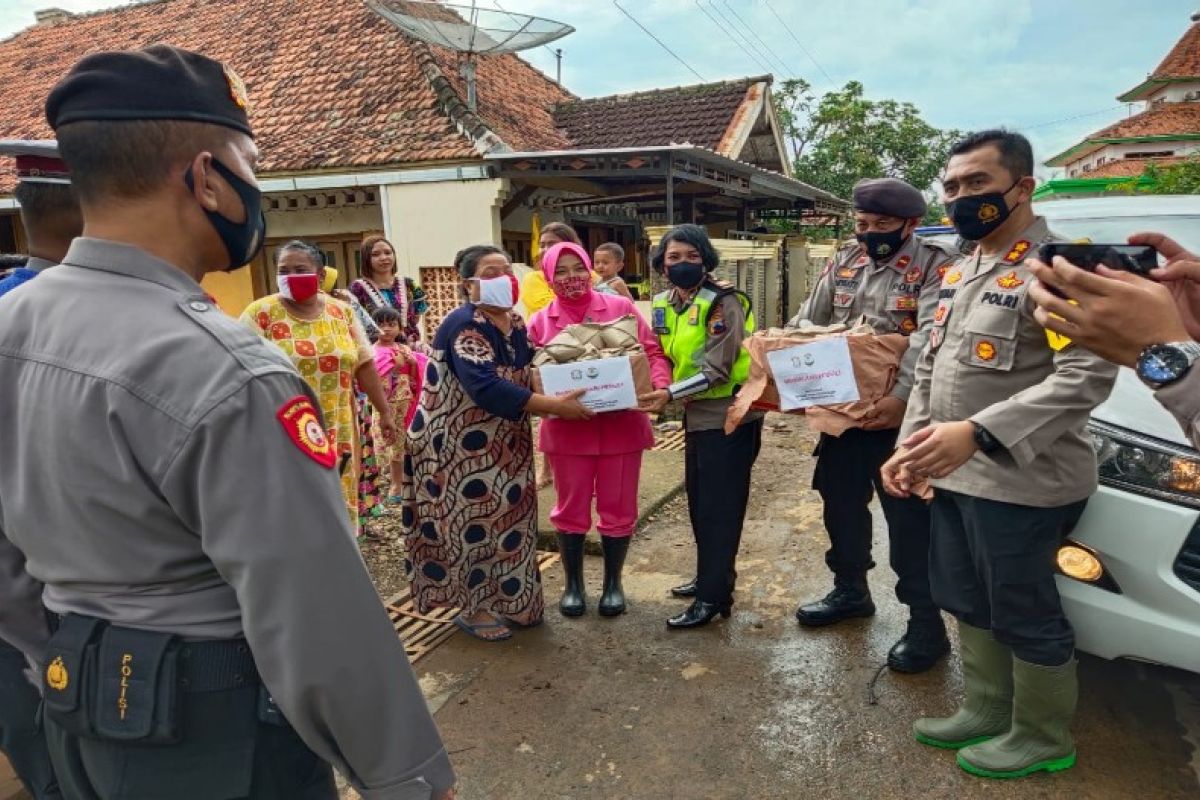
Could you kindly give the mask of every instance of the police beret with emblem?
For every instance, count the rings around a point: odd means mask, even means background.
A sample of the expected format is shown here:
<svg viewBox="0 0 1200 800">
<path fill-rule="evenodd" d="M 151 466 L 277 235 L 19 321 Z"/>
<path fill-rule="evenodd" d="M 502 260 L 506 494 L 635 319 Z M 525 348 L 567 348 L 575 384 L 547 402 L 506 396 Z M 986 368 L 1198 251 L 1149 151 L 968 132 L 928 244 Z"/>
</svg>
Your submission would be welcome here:
<svg viewBox="0 0 1200 800">
<path fill-rule="evenodd" d="M 174 120 L 215 124 L 253 135 L 247 112 L 248 103 L 244 83 L 230 68 L 203 55 L 160 43 L 141 50 L 103 52 L 83 57 L 51 91 L 46 103 L 46 117 L 52 128 L 78 121 Z"/>
<path fill-rule="evenodd" d="M 878 179 L 864 179 L 854 185 L 852 195 L 854 210 L 906 219 L 923 217 L 927 208 L 926 201 L 920 191 L 904 181 L 893 178 L 882 178 Z"/>
</svg>

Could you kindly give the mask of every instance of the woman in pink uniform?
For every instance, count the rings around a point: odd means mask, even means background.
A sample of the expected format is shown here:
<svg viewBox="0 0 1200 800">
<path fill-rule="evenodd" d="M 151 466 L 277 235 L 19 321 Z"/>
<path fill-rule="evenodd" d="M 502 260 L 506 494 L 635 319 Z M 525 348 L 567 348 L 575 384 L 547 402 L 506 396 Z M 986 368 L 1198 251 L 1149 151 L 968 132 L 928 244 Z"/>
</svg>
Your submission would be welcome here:
<svg viewBox="0 0 1200 800">
<path fill-rule="evenodd" d="M 594 497 L 604 552 L 605 575 L 599 611 L 602 616 L 618 616 L 627 609 L 620 578 L 630 539 L 638 518 L 637 496 L 642 452 L 653 446 L 653 435 L 647 413 L 635 410 L 601 413 L 586 421 L 572 421 L 550 417 L 541 422 L 538 448 L 546 454 L 557 491 L 557 501 L 549 517 L 558 532 L 559 550 L 567 582 L 560 604 L 560 613 L 573 618 L 586 612 L 583 573 L 584 538 L 592 525 L 592 506 Z M 637 317 L 638 337 L 649 361 L 654 388 L 669 386 L 672 372 L 656 336 L 630 299 L 593 291 L 591 259 L 582 247 L 569 241 L 550 246 L 541 260 L 543 273 L 556 298 L 533 316 L 528 325 L 529 340 L 537 347 L 544 346 L 568 325 L 612 321 L 631 314 Z"/>
</svg>

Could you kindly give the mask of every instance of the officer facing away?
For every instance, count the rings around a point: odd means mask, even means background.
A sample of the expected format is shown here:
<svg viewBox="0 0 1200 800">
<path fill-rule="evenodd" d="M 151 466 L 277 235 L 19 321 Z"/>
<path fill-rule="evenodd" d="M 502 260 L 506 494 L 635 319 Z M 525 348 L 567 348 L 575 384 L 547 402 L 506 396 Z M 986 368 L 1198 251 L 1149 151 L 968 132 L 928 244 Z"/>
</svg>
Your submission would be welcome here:
<svg viewBox="0 0 1200 800">
<path fill-rule="evenodd" d="M 877 334 L 901 334 L 910 338 L 892 393 L 875 404 L 874 415 L 860 428 L 849 429 L 840 436 L 820 435 L 813 486 L 822 496 L 824 521 L 831 545 L 825 560 L 834 575 L 834 588 L 825 598 L 802 605 L 795 614 L 802 626 L 821 626 L 876 613 L 866 580 L 872 566 L 872 519 L 868 504 L 877 493 L 888 525 L 891 565 L 898 578 L 895 594 L 911 610 L 907 631 L 888 653 L 889 668 L 911 674 L 927 670 L 949 651 L 944 624 L 930 593 L 928 563 L 930 517 L 927 505 L 917 498 L 895 498 L 883 492 L 878 470 L 893 452 L 912 386 L 914 366 L 932 325 L 941 276 L 954 257 L 952 249 L 913 234 L 927 208 L 921 192 L 899 179 L 861 180 L 853 189 L 856 241 L 844 245 L 832 258 L 809 298 L 789 325 L 845 323 L 850 326 L 863 317 Z"/>
<path fill-rule="evenodd" d="M 983 777 L 1008 778 L 1071 767 L 1077 757 L 1069 729 L 1078 694 L 1073 631 L 1063 612 L 1055 578 L 1055 553 L 1097 486 L 1096 457 L 1086 426 L 1091 411 L 1108 397 L 1118 369 L 1078 345 L 1051 341 L 1035 316 L 1030 263 L 1040 243 L 1059 240 L 1029 205 L 1034 188 L 1032 148 L 1023 135 L 1001 130 L 977 132 L 954 145 L 942 181 L 948 210 L 959 233 L 980 244 L 976 252 L 959 260 L 944 277 L 934 326 L 920 358 L 897 452 L 882 468 L 886 490 L 905 497 L 926 479 L 933 485 L 930 571 L 934 600 L 957 618 L 966 698 L 953 716 L 918 720 L 913 727 L 919 742 L 958 751 L 958 765 Z"/>
<path fill-rule="evenodd" d="M 450 797 L 454 774 L 402 647 L 369 580 L 348 524 L 330 444 L 314 397 L 283 354 L 219 311 L 197 283 L 209 271 L 235 268 L 255 257 L 263 242 L 264 218 L 253 174 L 256 155 L 242 81 L 220 62 L 158 44 L 142 51 L 99 53 L 83 58 L 51 92 L 46 110 L 82 206 L 85 228 L 59 265 L 5 299 L 0 321 L 0 434 L 6 449 L 0 470 L 0 633 L 42 665 L 46 739 L 65 795 L 74 798 L 336 798 L 331 763 L 369 800 Z"/>
</svg>

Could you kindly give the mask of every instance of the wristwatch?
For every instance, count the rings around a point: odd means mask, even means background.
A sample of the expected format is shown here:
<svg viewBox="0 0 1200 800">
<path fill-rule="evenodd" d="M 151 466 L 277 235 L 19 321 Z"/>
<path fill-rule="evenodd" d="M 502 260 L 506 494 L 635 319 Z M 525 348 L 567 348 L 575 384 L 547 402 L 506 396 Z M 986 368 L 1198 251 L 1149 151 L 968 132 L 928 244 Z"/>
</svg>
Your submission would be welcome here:
<svg viewBox="0 0 1200 800">
<path fill-rule="evenodd" d="M 972 422 L 974 429 L 974 441 L 980 451 L 986 454 L 992 453 L 1003 448 L 1001 442 L 994 437 L 987 429 L 978 423 Z"/>
<path fill-rule="evenodd" d="M 1141 352 L 1136 363 L 1136 372 L 1139 378 L 1152 389 L 1158 389 L 1175 381 L 1182 377 L 1200 357 L 1200 343 L 1191 341 L 1150 345 Z"/>
</svg>

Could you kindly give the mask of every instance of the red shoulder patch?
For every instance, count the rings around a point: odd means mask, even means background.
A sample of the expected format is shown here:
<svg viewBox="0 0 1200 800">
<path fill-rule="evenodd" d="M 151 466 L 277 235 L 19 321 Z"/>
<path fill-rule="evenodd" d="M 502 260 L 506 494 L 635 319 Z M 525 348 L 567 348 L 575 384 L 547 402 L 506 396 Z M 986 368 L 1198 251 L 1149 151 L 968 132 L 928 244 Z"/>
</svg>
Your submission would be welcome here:
<svg viewBox="0 0 1200 800">
<path fill-rule="evenodd" d="M 320 416 L 308 397 L 302 395 L 289 400 L 278 410 L 276 415 L 288 436 L 299 449 L 323 467 L 331 470 L 337 462 L 337 454 L 326 432 L 321 423 Z"/>
</svg>

